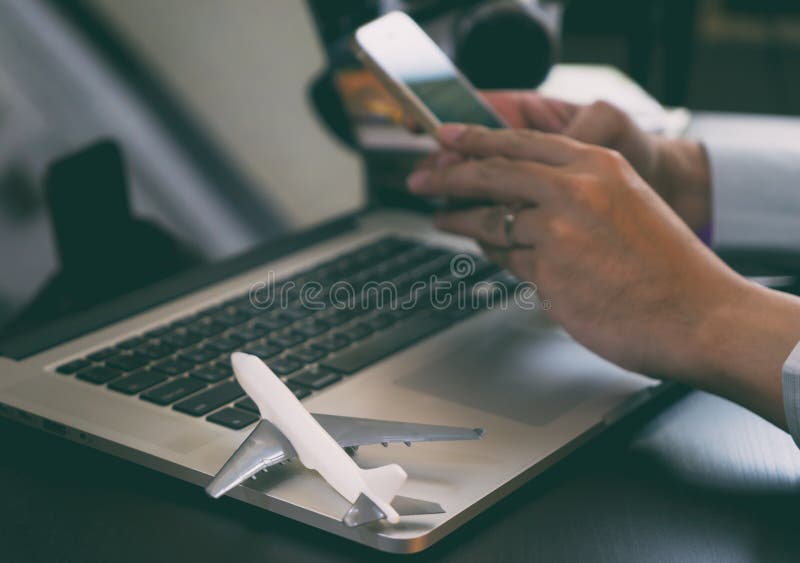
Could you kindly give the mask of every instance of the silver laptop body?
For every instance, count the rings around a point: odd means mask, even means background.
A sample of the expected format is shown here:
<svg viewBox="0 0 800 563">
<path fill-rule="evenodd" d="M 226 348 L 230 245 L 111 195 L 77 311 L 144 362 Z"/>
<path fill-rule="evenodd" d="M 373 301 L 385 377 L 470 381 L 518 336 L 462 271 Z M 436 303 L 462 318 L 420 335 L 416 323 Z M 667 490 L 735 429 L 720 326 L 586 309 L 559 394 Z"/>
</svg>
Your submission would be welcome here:
<svg viewBox="0 0 800 563">
<path fill-rule="evenodd" d="M 294 463 L 262 475 L 232 490 L 232 497 L 386 552 L 411 553 L 425 549 L 645 402 L 660 388 L 656 381 L 618 369 L 575 343 L 538 308 L 534 311 L 511 304 L 507 307 L 495 307 L 471 316 L 308 397 L 303 403 L 311 412 L 486 429 L 480 441 L 360 448 L 355 459 L 365 468 L 398 462 L 409 475 L 401 494 L 438 502 L 446 513 L 403 518 L 397 526 L 378 524 L 348 529 L 340 520 L 350 505 L 315 474 Z M 254 284 L 274 277 L 279 280 L 386 236 L 397 236 L 465 252 L 478 252 L 472 242 L 435 232 L 427 218 L 414 212 L 376 210 L 356 215 L 351 226 L 336 235 L 230 275 L 225 279 L 80 336 L 17 359 L 0 356 L 0 414 L 198 485 L 198 495 L 253 427 L 234 430 L 155 404 L 56 372 L 58 366 L 248 292 Z M 9 2 L 8 6 L 26 10 L 24 2 Z"/>
<path fill-rule="evenodd" d="M 233 490 L 230 496 L 384 551 L 408 553 L 425 549 L 648 399 L 656 382 L 618 369 L 573 342 L 542 313 L 513 308 L 484 311 L 307 398 L 304 404 L 312 412 L 403 421 L 484 428 L 487 432 L 481 441 L 424 444 L 411 447 L 363 447 L 356 456 L 364 468 L 398 462 L 410 475 L 403 494 L 439 502 L 447 513 L 404 519 L 399 525 L 349 529 L 340 520 L 350 505 L 314 473 L 300 469 L 296 464 L 265 474 Z M 56 366 L 246 292 L 273 272 L 281 278 L 386 234 L 406 236 L 471 251 L 470 243 L 436 234 L 425 219 L 403 213 L 374 213 L 362 219 L 354 232 L 286 257 L 18 362 L 0 357 L 0 413 L 199 485 L 198 495 L 252 428 L 235 431 L 95 385 L 54 372 Z"/>
</svg>

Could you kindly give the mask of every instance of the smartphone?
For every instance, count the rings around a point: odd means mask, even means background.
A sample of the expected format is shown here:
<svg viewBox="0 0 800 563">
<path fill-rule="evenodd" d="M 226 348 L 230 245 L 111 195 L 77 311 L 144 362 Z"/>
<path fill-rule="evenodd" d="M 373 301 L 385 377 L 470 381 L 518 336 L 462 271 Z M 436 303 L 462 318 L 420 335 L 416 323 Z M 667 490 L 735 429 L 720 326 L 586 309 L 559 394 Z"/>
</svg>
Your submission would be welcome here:
<svg viewBox="0 0 800 563">
<path fill-rule="evenodd" d="M 481 97 L 474 86 L 462 74 L 447 56 L 415 21 L 405 13 L 397 11 L 385 15 L 357 29 L 354 39 L 355 51 L 360 60 L 373 71 L 385 86 L 414 118 L 430 133 L 434 133 L 442 123 L 461 123 L 481 125 L 491 128 L 507 128 L 507 124 Z"/>
</svg>

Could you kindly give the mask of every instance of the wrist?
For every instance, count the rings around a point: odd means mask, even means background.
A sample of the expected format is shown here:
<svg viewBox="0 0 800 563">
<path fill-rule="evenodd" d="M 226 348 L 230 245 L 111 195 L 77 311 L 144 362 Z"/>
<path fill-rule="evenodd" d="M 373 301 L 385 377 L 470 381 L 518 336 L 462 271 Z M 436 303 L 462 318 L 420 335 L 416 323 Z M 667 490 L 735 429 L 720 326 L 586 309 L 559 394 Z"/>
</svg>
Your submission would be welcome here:
<svg viewBox="0 0 800 563">
<path fill-rule="evenodd" d="M 786 427 L 783 408 L 782 385 L 782 365 L 800 339 L 800 298 L 772 290 L 744 281 L 736 298 L 710 312 L 701 328 L 697 367 L 692 384 L 731 399 L 747 407 L 782 427 Z"/>
<path fill-rule="evenodd" d="M 709 159 L 702 144 L 686 139 L 669 139 L 655 136 L 656 150 L 653 175 L 655 184 L 659 192 L 666 201 L 693 231 L 697 232 L 707 227 L 712 220 L 711 177 Z"/>
</svg>

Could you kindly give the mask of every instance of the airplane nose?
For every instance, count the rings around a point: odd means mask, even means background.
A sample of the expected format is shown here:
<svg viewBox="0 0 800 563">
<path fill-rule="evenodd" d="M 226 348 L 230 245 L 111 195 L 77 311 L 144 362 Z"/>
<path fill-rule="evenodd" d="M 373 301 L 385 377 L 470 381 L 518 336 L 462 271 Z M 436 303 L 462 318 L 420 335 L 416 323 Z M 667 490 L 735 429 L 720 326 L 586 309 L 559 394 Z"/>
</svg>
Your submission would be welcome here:
<svg viewBox="0 0 800 563">
<path fill-rule="evenodd" d="M 231 363 L 235 369 L 237 365 L 243 366 L 246 361 L 246 359 L 249 355 L 245 353 L 241 352 L 234 352 L 231 356 Z"/>
<path fill-rule="evenodd" d="M 243 379 L 246 381 L 253 381 L 256 379 L 255 374 L 259 373 L 263 368 L 263 364 L 260 359 L 252 355 L 240 352 L 234 352 L 231 356 L 231 363 L 235 374 L 240 383 Z"/>
</svg>

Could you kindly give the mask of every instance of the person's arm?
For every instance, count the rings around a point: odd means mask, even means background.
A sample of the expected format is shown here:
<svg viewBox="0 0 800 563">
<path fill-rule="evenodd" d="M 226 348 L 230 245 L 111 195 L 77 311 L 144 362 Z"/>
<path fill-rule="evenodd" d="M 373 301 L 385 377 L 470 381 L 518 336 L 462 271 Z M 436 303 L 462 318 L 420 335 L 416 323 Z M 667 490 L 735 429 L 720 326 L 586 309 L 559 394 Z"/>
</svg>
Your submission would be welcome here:
<svg viewBox="0 0 800 563">
<path fill-rule="evenodd" d="M 800 229 L 796 227 L 800 209 L 800 146 L 796 150 L 772 143 L 766 148 L 751 138 L 709 142 L 686 139 L 670 139 L 641 130 L 625 112 L 604 102 L 581 106 L 540 96 L 534 92 L 498 91 L 485 93 L 486 100 L 515 127 L 563 134 L 574 139 L 619 151 L 637 171 L 694 231 L 713 247 L 788 250 L 800 250 Z"/>
<path fill-rule="evenodd" d="M 619 153 L 557 135 L 515 130 L 493 131 L 478 127 L 446 126 L 439 131 L 440 142 L 461 159 L 449 159 L 434 168 L 419 170 L 409 178 L 409 187 L 415 194 L 496 201 L 496 204 L 446 212 L 436 217 L 439 228 L 476 239 L 487 249 L 488 256 L 522 279 L 535 282 L 542 296 L 552 304 L 549 312 L 575 339 L 603 357 L 633 371 L 676 380 L 730 398 L 786 429 L 780 368 L 800 338 L 800 298 L 759 287 L 738 275 L 712 253 Z M 510 206 L 516 210 L 512 235 L 516 245 L 509 248 L 504 220 Z"/>
</svg>

